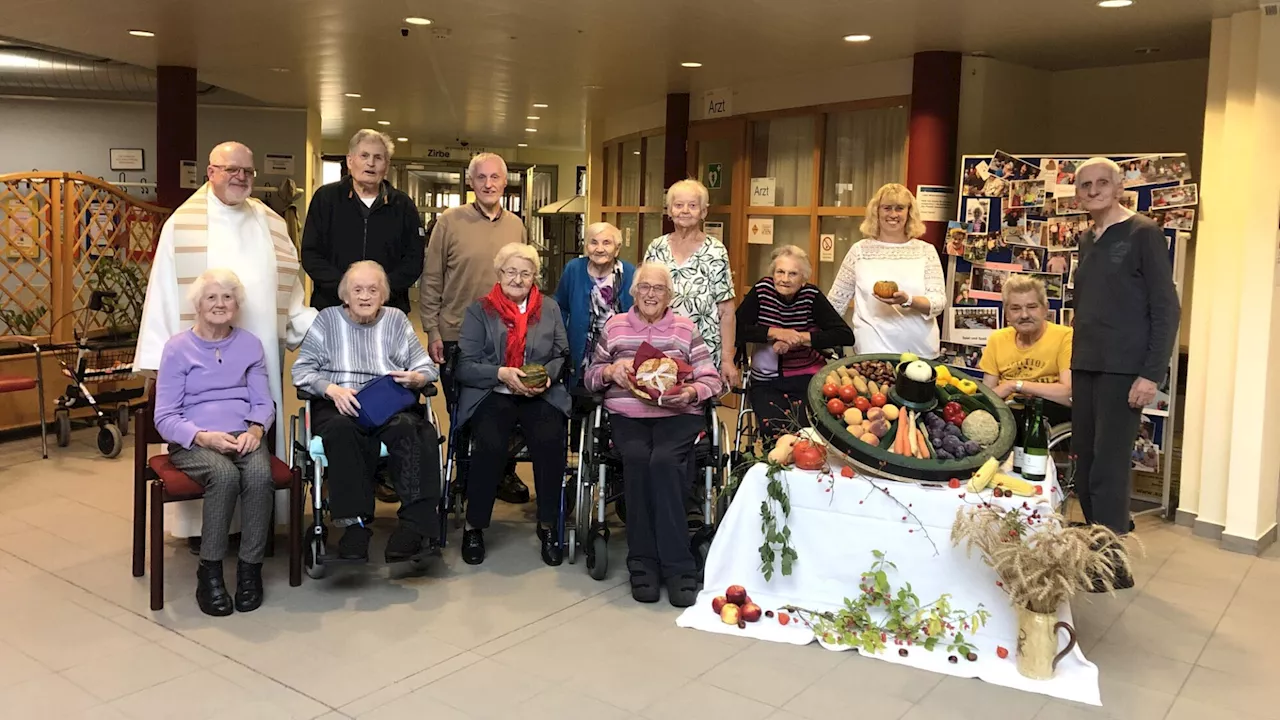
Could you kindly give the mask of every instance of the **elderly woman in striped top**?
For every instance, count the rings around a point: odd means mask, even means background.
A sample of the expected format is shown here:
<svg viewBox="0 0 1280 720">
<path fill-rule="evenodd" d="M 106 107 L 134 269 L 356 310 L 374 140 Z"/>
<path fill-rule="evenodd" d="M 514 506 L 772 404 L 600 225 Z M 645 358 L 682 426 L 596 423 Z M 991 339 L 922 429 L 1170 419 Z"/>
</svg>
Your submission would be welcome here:
<svg viewBox="0 0 1280 720">
<path fill-rule="evenodd" d="M 605 393 L 604 406 L 609 413 L 613 442 L 622 455 L 628 519 L 628 565 L 633 598 L 640 602 L 656 602 L 660 595 L 659 582 L 665 581 L 669 602 L 676 607 L 692 606 L 697 598 L 696 564 L 689 546 L 684 502 L 690 484 L 690 461 L 696 439 L 704 426 L 702 405 L 722 392 L 722 382 L 710 352 L 692 321 L 670 309 L 673 292 L 672 276 L 665 264 L 645 263 L 637 269 L 630 291 L 635 301 L 631 310 L 608 319 L 584 381 L 589 390 Z M 630 390 L 635 379 L 634 357 L 645 342 L 668 357 L 685 362 L 693 368 L 682 387 L 664 397 L 660 406 L 640 399 Z"/>
<path fill-rule="evenodd" d="M 737 311 L 738 341 L 752 344 L 749 399 L 766 437 L 772 439 L 785 432 L 792 423 L 807 424 L 805 396 L 809 382 L 826 363 L 819 350 L 853 345 L 855 335 L 817 286 L 809 283 L 811 265 L 806 252 L 792 244 L 777 249 L 772 253 L 771 275 L 760 279 L 747 294 Z"/>
<path fill-rule="evenodd" d="M 440 497 L 438 438 L 434 427 L 412 408 L 399 412 L 377 429 L 366 430 L 355 421 L 360 406 L 355 394 L 369 382 L 388 374 L 404 387 L 419 390 L 437 378 L 439 374 L 404 312 L 384 305 L 391 294 L 387 274 L 374 260 L 352 263 L 342 278 L 337 290 L 343 305 L 323 309 L 304 339 L 292 371 L 295 386 L 318 397 L 312 403 L 312 428 L 323 439 L 330 467 L 329 504 L 336 525 L 346 528 L 336 547 L 340 560 L 367 561 L 375 507 L 375 473 L 382 443 L 388 448 L 390 475 L 401 502 L 397 526 L 386 543 L 385 558 L 388 563 L 408 561 L 437 546 L 438 524 L 435 513 Z"/>
</svg>

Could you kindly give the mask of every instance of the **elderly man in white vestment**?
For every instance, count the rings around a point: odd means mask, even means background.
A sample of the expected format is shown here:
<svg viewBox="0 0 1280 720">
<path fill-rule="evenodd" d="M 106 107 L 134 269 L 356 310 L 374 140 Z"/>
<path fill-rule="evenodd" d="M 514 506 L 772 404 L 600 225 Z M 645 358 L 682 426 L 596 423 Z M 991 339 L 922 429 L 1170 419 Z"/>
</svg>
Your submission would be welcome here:
<svg viewBox="0 0 1280 720">
<path fill-rule="evenodd" d="M 251 197 L 256 173 L 252 151 L 242 143 L 226 142 L 211 150 L 207 172 L 208 181 L 174 211 L 163 227 L 153 260 L 139 332 L 134 369 L 141 372 L 157 370 L 166 340 L 193 325 L 196 315 L 185 299 L 192 283 L 208 268 L 230 268 L 240 277 L 246 294 L 238 316 L 238 326 L 259 338 L 263 346 L 271 391 L 276 405 L 275 454 L 285 460 L 288 452 L 282 401 L 282 357 L 284 344 L 296 349 L 317 313 L 306 306 L 299 261 L 283 219 L 263 203 Z M 201 501 L 169 505 L 166 526 L 175 537 L 191 538 L 193 549 L 201 534 Z M 287 518 L 287 491 L 277 492 L 276 518 Z"/>
</svg>

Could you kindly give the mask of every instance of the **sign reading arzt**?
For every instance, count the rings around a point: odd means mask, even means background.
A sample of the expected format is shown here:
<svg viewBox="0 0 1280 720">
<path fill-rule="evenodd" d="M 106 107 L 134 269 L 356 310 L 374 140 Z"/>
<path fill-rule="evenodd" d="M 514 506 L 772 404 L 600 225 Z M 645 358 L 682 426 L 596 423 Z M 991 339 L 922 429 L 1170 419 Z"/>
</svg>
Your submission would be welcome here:
<svg viewBox="0 0 1280 720">
<path fill-rule="evenodd" d="M 730 88 L 719 88 L 706 91 L 703 95 L 703 119 L 732 116 L 732 94 Z"/>
</svg>

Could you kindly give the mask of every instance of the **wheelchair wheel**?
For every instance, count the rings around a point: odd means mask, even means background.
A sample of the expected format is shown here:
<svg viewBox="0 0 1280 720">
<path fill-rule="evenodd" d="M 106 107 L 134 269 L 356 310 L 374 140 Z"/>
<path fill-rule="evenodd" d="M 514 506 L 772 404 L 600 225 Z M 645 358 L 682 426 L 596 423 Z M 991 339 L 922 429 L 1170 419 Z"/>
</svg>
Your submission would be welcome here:
<svg viewBox="0 0 1280 720">
<path fill-rule="evenodd" d="M 1071 442 L 1072 423 L 1066 422 L 1052 427 L 1049 432 L 1048 449 L 1055 466 L 1062 495 L 1061 502 L 1057 504 L 1059 508 L 1065 505 L 1067 501 L 1074 493 L 1075 469 L 1075 455 L 1072 451 Z"/>
<path fill-rule="evenodd" d="M 111 423 L 107 423 L 99 428 L 97 439 L 97 446 L 101 454 L 107 458 L 114 458 L 119 455 L 123 447 L 123 440 L 120 428 Z"/>
<path fill-rule="evenodd" d="M 327 573 L 327 565 L 320 558 L 325 553 L 327 537 L 327 526 L 321 526 L 318 536 L 314 526 L 306 530 L 304 535 L 303 564 L 308 577 L 315 579 L 323 578 Z"/>
<path fill-rule="evenodd" d="M 607 539 L 603 534 L 593 533 L 590 539 L 590 547 L 587 552 L 586 563 L 589 574 L 593 579 L 600 581 L 606 578 L 608 571 L 608 550 Z"/>
<path fill-rule="evenodd" d="M 705 567 L 707 557 L 708 557 L 714 534 L 713 530 L 704 525 L 704 526 L 695 531 L 690 540 L 690 548 L 695 560 L 699 577 L 701 575 Z"/>
<path fill-rule="evenodd" d="M 71 422 L 68 410 L 60 408 L 55 410 L 54 417 L 56 428 L 56 439 L 58 447 L 66 447 L 69 445 L 71 433 Z"/>
<path fill-rule="evenodd" d="M 625 499 L 625 495 L 620 495 L 614 502 L 614 507 L 615 513 L 619 521 L 624 525 L 626 524 L 627 516 L 627 508 Z"/>
<path fill-rule="evenodd" d="M 577 555 L 577 532 L 575 526 L 567 524 L 565 530 L 565 559 L 571 565 L 576 563 Z"/>
</svg>

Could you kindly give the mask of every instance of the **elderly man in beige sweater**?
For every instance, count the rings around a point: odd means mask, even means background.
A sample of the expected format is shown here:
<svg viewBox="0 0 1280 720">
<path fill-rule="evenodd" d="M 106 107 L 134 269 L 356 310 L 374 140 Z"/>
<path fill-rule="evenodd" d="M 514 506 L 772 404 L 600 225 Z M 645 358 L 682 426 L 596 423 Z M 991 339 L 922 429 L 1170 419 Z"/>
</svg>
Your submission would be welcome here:
<svg viewBox="0 0 1280 720">
<path fill-rule="evenodd" d="M 431 233 L 425 255 L 425 267 L 420 284 L 420 311 L 423 328 L 429 339 L 428 351 L 433 361 L 442 366 L 441 382 L 449 407 L 453 408 L 458 397 L 453 368 L 448 362 L 456 347 L 463 318 L 467 307 L 490 291 L 494 281 L 493 261 L 499 249 L 510 242 L 527 242 L 526 229 L 518 216 L 502 209 L 501 202 L 507 183 L 508 170 L 504 159 L 493 153 L 479 153 L 471 159 L 467 172 L 468 181 L 477 199 L 469 205 L 449 209 L 439 217 Z M 517 477 L 512 461 L 498 490 L 498 498 L 511 503 L 526 503 L 530 498 L 528 487 Z"/>
</svg>

